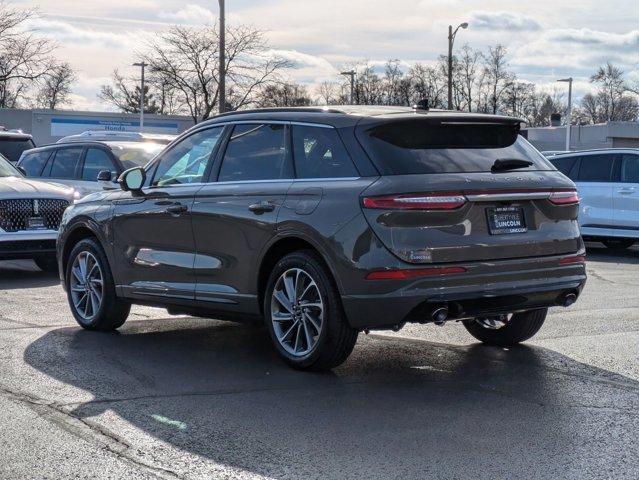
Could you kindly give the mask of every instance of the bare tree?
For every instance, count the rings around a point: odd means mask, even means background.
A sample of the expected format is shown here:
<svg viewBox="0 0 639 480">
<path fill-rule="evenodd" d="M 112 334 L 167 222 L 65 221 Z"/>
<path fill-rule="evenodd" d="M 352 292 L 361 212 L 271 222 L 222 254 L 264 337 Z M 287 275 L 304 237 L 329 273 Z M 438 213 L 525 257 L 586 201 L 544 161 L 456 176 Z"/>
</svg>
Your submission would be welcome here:
<svg viewBox="0 0 639 480">
<path fill-rule="evenodd" d="M 140 97 L 141 87 L 138 81 L 132 78 L 123 77 L 116 68 L 112 75 L 112 85 L 102 85 L 98 98 L 114 106 L 123 112 L 128 113 L 140 113 Z M 150 87 L 148 83 L 145 87 L 145 104 L 144 111 L 147 113 L 159 113 L 159 109 L 153 95 L 150 91 Z"/>
<path fill-rule="evenodd" d="M 36 96 L 35 103 L 37 107 L 42 108 L 54 109 L 60 106 L 70 104 L 71 86 L 75 79 L 75 73 L 69 64 L 65 62 L 54 66 L 41 80 L 41 85 Z"/>
<path fill-rule="evenodd" d="M 507 70 L 507 50 L 503 45 L 498 45 L 494 47 L 489 47 L 488 53 L 483 55 L 484 63 L 484 72 L 487 86 L 491 95 L 490 102 L 493 115 L 498 112 L 503 95 L 508 86 L 514 81 L 514 75 Z"/>
<path fill-rule="evenodd" d="M 265 86 L 260 94 L 259 107 L 292 107 L 307 106 L 311 105 L 312 100 L 308 93 L 307 89 L 302 85 L 291 82 L 286 82 L 279 84 L 270 84 Z"/>
<path fill-rule="evenodd" d="M 219 94 L 218 49 L 218 30 L 216 26 L 204 28 L 191 28 L 175 26 L 150 43 L 144 57 L 157 77 L 161 79 L 166 87 L 177 92 L 178 100 L 196 123 L 210 117 L 218 107 Z M 229 109 L 237 109 L 257 104 L 259 92 L 267 85 L 277 80 L 279 72 L 290 64 L 286 61 L 274 56 L 270 53 L 262 32 L 251 27 L 239 26 L 227 29 L 226 48 L 227 101 Z"/>
<path fill-rule="evenodd" d="M 481 57 L 481 53 L 465 44 L 457 57 L 457 67 L 456 71 L 458 79 L 455 83 L 458 87 L 464 97 L 465 109 L 471 112 L 475 106 L 476 99 L 474 98 L 475 90 L 477 84 Z"/>
<path fill-rule="evenodd" d="M 52 56 L 56 45 L 48 39 L 41 38 L 26 29 L 26 22 L 36 16 L 36 10 L 22 10 L 11 7 L 5 2 L 0 2 L 0 107 L 11 108 L 18 106 L 20 102 L 26 99 L 31 92 L 34 82 L 41 80 L 52 71 L 56 64 Z"/>
<path fill-rule="evenodd" d="M 412 104 L 425 100 L 431 108 L 443 108 L 445 100 L 444 96 L 446 87 L 445 83 L 445 79 L 438 70 L 432 67 L 417 63 L 409 70 L 408 75 L 411 79 L 412 91 Z"/>
</svg>

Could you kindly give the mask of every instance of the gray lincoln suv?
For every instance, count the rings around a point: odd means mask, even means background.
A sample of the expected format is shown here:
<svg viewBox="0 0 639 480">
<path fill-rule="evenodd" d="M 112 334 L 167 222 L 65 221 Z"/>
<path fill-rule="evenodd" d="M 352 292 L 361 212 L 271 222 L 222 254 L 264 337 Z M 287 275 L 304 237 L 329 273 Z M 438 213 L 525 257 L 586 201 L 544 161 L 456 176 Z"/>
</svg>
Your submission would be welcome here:
<svg viewBox="0 0 639 480">
<path fill-rule="evenodd" d="M 395 107 L 334 107 L 245 111 L 218 116 L 185 132 L 145 167 L 126 170 L 119 180 L 122 189 L 91 194 L 66 210 L 57 242 L 60 271 L 74 317 L 83 328 L 106 331 L 122 326 L 133 303 L 165 307 L 170 312 L 229 320 L 264 320 L 279 355 L 296 368 L 320 370 L 337 366 L 350 355 L 360 331 L 401 328 L 406 323 L 461 321 L 472 335 L 487 344 L 507 346 L 529 339 L 542 327 L 548 307 L 574 304 L 586 281 L 585 252 L 577 221 L 578 201 L 575 186 L 519 134 L 521 120 L 514 118 Z"/>
</svg>

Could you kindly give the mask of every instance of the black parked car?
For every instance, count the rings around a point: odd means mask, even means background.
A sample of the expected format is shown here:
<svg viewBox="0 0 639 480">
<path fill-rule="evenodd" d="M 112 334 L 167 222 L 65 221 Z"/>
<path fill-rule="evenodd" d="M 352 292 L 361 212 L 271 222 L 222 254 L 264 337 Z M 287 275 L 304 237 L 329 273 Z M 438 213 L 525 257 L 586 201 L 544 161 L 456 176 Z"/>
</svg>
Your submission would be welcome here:
<svg viewBox="0 0 639 480">
<path fill-rule="evenodd" d="M 584 248 L 577 223 L 578 201 L 574 184 L 519 135 L 520 119 L 404 108 L 338 107 L 262 110 L 222 115 L 196 126 L 176 140 L 146 168 L 129 169 L 119 178 L 123 190 L 90 195 L 66 211 L 58 243 L 59 262 L 73 315 L 84 329 L 113 330 L 124 324 L 132 303 L 165 306 L 169 311 L 232 320 L 264 319 L 279 355 L 297 368 L 326 369 L 341 364 L 353 349 L 359 332 L 368 329 L 398 329 L 406 322 L 461 320 L 472 335 L 488 344 L 511 345 L 532 337 L 541 327 L 549 307 L 573 304 L 586 282 Z"/>
</svg>

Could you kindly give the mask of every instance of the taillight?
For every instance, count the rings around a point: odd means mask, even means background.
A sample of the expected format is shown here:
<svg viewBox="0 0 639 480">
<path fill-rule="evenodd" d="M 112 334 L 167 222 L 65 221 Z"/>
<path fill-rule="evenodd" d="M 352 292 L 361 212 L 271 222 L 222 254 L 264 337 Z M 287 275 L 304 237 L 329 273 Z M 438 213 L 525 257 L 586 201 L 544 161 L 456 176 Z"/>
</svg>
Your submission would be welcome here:
<svg viewBox="0 0 639 480">
<path fill-rule="evenodd" d="M 553 204 L 558 205 L 564 205 L 579 204 L 579 198 L 576 190 L 566 190 L 564 191 L 555 191 L 551 192 L 549 199 Z"/>
<path fill-rule="evenodd" d="M 363 198 L 363 207 L 370 209 L 407 210 L 453 210 L 461 207 L 468 201 L 464 195 L 455 193 L 445 193 L 437 194 L 412 194 L 392 195 L 369 197 Z"/>
<path fill-rule="evenodd" d="M 583 264 L 587 263 L 586 262 L 586 256 L 584 255 L 579 255 L 575 256 L 571 256 L 560 259 L 559 264 L 562 265 Z"/>
<path fill-rule="evenodd" d="M 467 272 L 466 268 L 460 267 L 436 267 L 434 268 L 410 269 L 386 270 L 382 270 L 370 272 L 365 276 L 366 280 L 403 280 L 420 277 L 458 274 Z"/>
</svg>

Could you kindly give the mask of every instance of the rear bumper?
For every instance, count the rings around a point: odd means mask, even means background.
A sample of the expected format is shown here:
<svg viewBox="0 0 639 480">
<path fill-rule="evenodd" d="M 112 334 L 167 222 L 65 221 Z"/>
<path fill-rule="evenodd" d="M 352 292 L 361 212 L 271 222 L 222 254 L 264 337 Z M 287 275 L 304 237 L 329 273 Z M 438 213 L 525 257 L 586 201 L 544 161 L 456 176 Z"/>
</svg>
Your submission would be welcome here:
<svg viewBox="0 0 639 480">
<path fill-rule="evenodd" d="M 56 245 L 57 231 L 47 231 L 7 233 L 0 233 L 0 260 L 27 259 L 42 255 L 55 255 L 56 251 Z"/>
<path fill-rule="evenodd" d="M 579 296 L 586 282 L 586 270 L 583 264 L 559 266 L 559 256 L 552 259 L 547 258 L 485 263 L 469 266 L 466 274 L 421 279 L 400 285 L 394 290 L 386 294 L 342 295 L 342 302 L 351 326 L 358 329 L 375 328 L 389 328 L 405 322 L 430 322 L 429 314 L 437 307 L 444 305 L 450 310 L 450 319 L 471 317 L 564 305 L 565 295 L 572 294 Z"/>
</svg>

